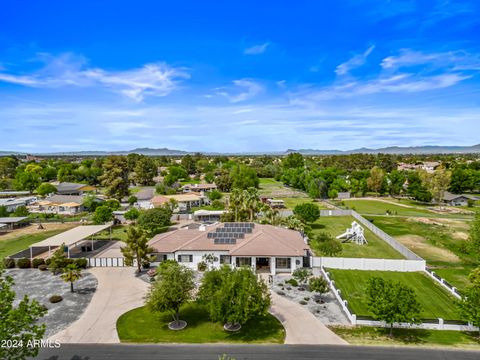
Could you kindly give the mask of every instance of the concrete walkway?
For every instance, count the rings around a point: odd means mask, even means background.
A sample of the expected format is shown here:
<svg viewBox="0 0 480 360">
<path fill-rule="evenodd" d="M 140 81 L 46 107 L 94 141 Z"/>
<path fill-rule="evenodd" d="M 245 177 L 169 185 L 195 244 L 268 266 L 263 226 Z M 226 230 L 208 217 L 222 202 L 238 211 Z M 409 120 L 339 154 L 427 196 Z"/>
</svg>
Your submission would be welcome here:
<svg viewBox="0 0 480 360">
<path fill-rule="evenodd" d="M 149 286 L 147 283 L 135 277 L 135 269 L 132 267 L 126 267 L 118 268 L 111 267 L 107 268 L 93 268 L 89 270 L 98 279 L 98 284 L 97 289 L 90 303 L 80 318 L 69 327 L 50 337 L 51 340 L 58 340 L 62 343 L 120 343 L 116 328 L 116 321 L 122 314 L 132 309 L 142 306 L 144 303 L 144 297 L 148 290 Z"/>
<path fill-rule="evenodd" d="M 325 344 L 344 345 L 349 344 L 329 329 L 309 311 L 301 305 L 287 299 L 272 292 L 272 304 L 270 312 L 281 321 L 286 331 L 285 344 Z"/>
</svg>

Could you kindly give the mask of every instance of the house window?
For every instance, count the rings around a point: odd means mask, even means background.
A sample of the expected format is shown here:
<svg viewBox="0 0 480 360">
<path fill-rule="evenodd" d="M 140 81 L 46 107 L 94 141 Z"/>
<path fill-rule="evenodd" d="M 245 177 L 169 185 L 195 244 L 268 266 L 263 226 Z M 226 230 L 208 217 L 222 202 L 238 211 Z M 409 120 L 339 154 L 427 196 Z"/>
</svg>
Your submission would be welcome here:
<svg viewBox="0 0 480 360">
<path fill-rule="evenodd" d="M 291 259 L 289 258 L 276 258 L 276 268 L 281 269 L 290 269 L 291 265 Z"/>
<path fill-rule="evenodd" d="M 193 262 L 193 255 L 178 255 L 178 262 L 182 263 L 189 262 Z"/>
<path fill-rule="evenodd" d="M 167 260 L 167 254 L 155 254 L 155 258 L 154 262 L 161 262 Z"/>
<path fill-rule="evenodd" d="M 237 257 L 236 260 L 236 265 L 237 267 L 246 266 L 251 266 L 251 258 L 249 257 Z"/>
<path fill-rule="evenodd" d="M 231 264 L 231 256 L 227 255 L 220 255 L 220 264 Z"/>
</svg>

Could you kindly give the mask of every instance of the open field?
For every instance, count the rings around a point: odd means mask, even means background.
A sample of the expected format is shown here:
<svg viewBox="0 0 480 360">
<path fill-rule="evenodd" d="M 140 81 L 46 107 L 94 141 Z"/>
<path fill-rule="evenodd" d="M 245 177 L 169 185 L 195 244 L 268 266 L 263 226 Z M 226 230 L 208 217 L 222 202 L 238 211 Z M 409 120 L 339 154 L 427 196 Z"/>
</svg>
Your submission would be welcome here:
<svg viewBox="0 0 480 360">
<path fill-rule="evenodd" d="M 396 205 L 387 201 L 366 199 L 350 199 L 348 200 L 344 200 L 345 205 L 361 214 L 366 214 L 385 215 L 389 211 L 392 215 L 413 216 L 435 216 L 435 214 L 427 209 L 418 208 L 407 205 Z"/>
<path fill-rule="evenodd" d="M 367 303 L 367 298 L 365 292 L 367 285 L 368 279 L 375 276 L 390 280 L 399 281 L 413 288 L 422 307 L 421 315 L 423 319 L 433 319 L 442 318 L 446 320 L 460 320 L 461 318 L 455 304 L 454 298 L 443 289 L 424 274 L 419 272 L 402 272 L 380 271 L 341 270 L 333 269 L 328 269 L 334 280 L 337 288 L 341 289 L 342 295 L 348 302 L 350 309 L 356 314 L 362 316 L 370 316 L 373 314 L 368 310 Z"/>
<path fill-rule="evenodd" d="M 187 321 L 188 325 L 185 329 L 178 331 L 168 330 L 167 324 L 173 320 L 169 312 L 159 314 L 151 313 L 145 306 L 130 311 L 122 315 L 117 322 L 117 329 L 119 337 L 122 342 L 146 343 L 280 343 L 284 343 L 285 331 L 279 320 L 269 314 L 265 317 L 253 319 L 246 324 L 242 326 L 241 330 L 235 333 L 228 332 L 223 329 L 223 324 L 210 322 L 207 311 L 195 303 L 184 305 L 180 312 L 180 319 Z"/>
<path fill-rule="evenodd" d="M 44 224 L 44 230 L 37 230 L 37 225 L 31 225 L 25 228 L 17 230 L 0 237 L 0 260 L 6 256 L 14 254 L 29 247 L 31 245 L 47 238 L 53 236 L 77 226 L 79 224 Z"/>
<path fill-rule="evenodd" d="M 369 258 L 404 259 L 404 257 L 390 246 L 367 229 L 365 229 L 365 234 L 368 244 L 364 245 L 357 245 L 353 243 L 342 243 L 343 250 L 339 257 Z M 351 227 L 351 223 L 355 220 L 350 216 L 323 216 L 317 221 L 311 225 L 314 235 L 323 232 L 329 233 L 333 238 L 345 232 L 347 228 Z M 318 245 L 313 238 L 310 245 L 317 256 Z"/>
<path fill-rule="evenodd" d="M 477 333 L 456 331 L 436 330 L 410 329 L 393 329 L 393 338 L 389 337 L 389 329 L 363 326 L 352 327 L 330 326 L 331 330 L 353 345 L 371 345 L 394 346 L 412 346 L 435 347 L 449 347 L 476 350 L 480 350 L 480 340 L 477 336 Z"/>
<path fill-rule="evenodd" d="M 260 178 L 259 190 L 260 196 L 267 196 L 275 198 L 285 198 L 283 197 L 292 198 L 308 198 L 307 194 L 301 191 L 286 187 L 283 183 L 272 178 Z"/>
<path fill-rule="evenodd" d="M 284 200 L 286 208 L 292 210 L 298 205 L 300 204 L 307 203 L 314 203 L 321 209 L 327 209 L 327 208 L 323 203 L 317 202 L 310 198 L 289 198 L 283 197 L 279 199 Z"/>
</svg>

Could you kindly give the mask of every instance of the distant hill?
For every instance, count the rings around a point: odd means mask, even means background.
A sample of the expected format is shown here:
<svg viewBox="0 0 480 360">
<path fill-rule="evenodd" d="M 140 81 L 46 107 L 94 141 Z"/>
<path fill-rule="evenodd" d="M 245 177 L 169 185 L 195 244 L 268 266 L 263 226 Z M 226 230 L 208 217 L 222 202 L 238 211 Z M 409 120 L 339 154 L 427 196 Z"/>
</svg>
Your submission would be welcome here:
<svg viewBox="0 0 480 360">
<path fill-rule="evenodd" d="M 407 147 L 399 147 L 397 146 L 374 149 L 368 148 L 362 148 L 344 151 L 340 150 L 295 149 L 289 149 L 285 151 L 273 151 L 263 152 L 259 151 L 253 152 L 228 152 L 222 153 L 202 152 L 207 155 L 256 155 L 286 155 L 293 152 L 297 152 L 306 155 L 331 155 L 354 154 L 376 154 L 380 153 L 389 154 L 430 154 L 467 153 L 480 153 L 480 144 L 472 146 L 439 146 L 433 145 L 429 146 Z M 137 149 L 122 151 L 80 151 L 62 152 L 40 153 L 31 153 L 31 155 L 58 156 L 97 156 L 118 155 L 139 154 L 151 156 L 180 156 L 188 154 L 193 154 L 194 152 L 164 148 L 153 149 L 151 148 L 135 148 Z M 11 151 L 0 151 L 0 156 L 13 155 L 26 155 L 26 153 Z"/>
</svg>

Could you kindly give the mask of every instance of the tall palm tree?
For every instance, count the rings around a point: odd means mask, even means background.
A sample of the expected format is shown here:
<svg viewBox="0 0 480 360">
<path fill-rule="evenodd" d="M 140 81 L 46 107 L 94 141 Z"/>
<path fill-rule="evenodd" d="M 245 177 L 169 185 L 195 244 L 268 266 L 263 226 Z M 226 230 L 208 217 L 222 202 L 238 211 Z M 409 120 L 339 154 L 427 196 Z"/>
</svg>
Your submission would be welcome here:
<svg viewBox="0 0 480 360">
<path fill-rule="evenodd" d="M 70 282 L 70 288 L 71 292 L 74 292 L 74 288 L 73 283 L 78 280 L 82 277 L 81 271 L 76 264 L 68 264 L 61 275 L 61 278 L 66 282 Z"/>
<path fill-rule="evenodd" d="M 248 211 L 249 215 L 249 219 L 252 223 L 254 221 L 255 215 L 258 210 L 259 205 L 260 201 L 259 195 L 257 189 L 253 187 L 249 187 L 248 189 L 244 191 L 244 199 L 245 197 L 244 206 L 247 211 Z"/>
<path fill-rule="evenodd" d="M 229 210 L 233 212 L 234 216 L 235 222 L 239 222 L 239 213 L 242 209 L 244 201 L 244 197 L 242 191 L 238 189 L 233 189 L 230 195 L 229 200 Z"/>
</svg>

